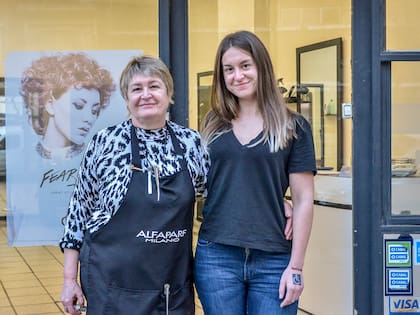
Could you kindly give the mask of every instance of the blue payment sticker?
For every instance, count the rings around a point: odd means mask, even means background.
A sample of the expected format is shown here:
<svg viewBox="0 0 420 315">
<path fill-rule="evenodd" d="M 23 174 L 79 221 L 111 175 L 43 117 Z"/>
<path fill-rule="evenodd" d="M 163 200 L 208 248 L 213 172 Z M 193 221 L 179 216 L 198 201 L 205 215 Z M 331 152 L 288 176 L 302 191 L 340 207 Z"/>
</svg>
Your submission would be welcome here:
<svg viewBox="0 0 420 315">
<path fill-rule="evenodd" d="M 419 265 L 420 265 L 420 240 L 416 239 L 415 241 L 414 239 L 414 252 L 413 256 L 414 264 Z"/>
<path fill-rule="evenodd" d="M 412 295 L 412 272 L 411 268 L 386 268 L 386 295 L 402 295 L 400 294 L 408 295 Z"/>
<path fill-rule="evenodd" d="M 411 257 L 412 245 L 411 241 L 404 240 L 386 240 L 386 267 L 411 267 L 411 261 L 412 263 Z"/>
<path fill-rule="evenodd" d="M 388 286 L 391 290 L 406 291 L 410 284 L 410 270 L 404 269 L 389 269 L 388 272 L 389 273 L 388 280 Z"/>
</svg>

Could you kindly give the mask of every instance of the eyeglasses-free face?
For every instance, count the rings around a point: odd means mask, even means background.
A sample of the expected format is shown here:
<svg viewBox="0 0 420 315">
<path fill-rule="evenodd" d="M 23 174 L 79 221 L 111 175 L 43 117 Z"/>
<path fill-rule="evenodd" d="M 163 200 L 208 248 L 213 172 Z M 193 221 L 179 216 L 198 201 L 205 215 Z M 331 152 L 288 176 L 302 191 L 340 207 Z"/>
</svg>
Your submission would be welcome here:
<svg viewBox="0 0 420 315">
<path fill-rule="evenodd" d="M 246 51 L 235 47 L 231 47 L 224 53 L 222 58 L 223 74 L 226 86 L 226 88 L 240 100 L 248 100 L 253 101 L 256 99 L 256 95 L 258 75 L 257 68 L 253 59 Z"/>
<path fill-rule="evenodd" d="M 132 118 L 133 124 L 137 127 L 148 129 L 156 129 L 161 128 L 165 125 L 166 119 L 166 114 L 170 104 L 170 99 L 168 95 L 166 87 L 163 81 L 158 76 L 150 76 L 143 74 L 136 74 L 132 79 L 128 86 L 128 93 L 127 106 Z"/>
</svg>

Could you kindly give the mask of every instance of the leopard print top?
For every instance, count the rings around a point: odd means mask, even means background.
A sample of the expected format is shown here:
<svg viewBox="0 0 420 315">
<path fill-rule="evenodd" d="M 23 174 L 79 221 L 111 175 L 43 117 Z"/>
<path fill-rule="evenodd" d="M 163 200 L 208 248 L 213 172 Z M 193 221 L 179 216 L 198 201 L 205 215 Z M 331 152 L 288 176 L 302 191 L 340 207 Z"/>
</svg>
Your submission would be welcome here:
<svg viewBox="0 0 420 315">
<path fill-rule="evenodd" d="M 80 250 L 83 241 L 84 231 L 95 232 L 109 222 L 110 218 L 117 212 L 128 189 L 132 172 L 130 168 L 131 162 L 131 144 L 130 140 L 131 120 L 127 120 L 117 125 L 101 130 L 93 137 L 87 148 L 78 173 L 78 178 L 69 204 L 67 216 L 63 219 L 64 223 L 64 235 L 59 244 L 61 249 L 68 248 Z M 139 150 L 142 163 L 141 167 L 146 169 L 152 164 L 158 166 L 161 176 L 168 176 L 180 171 L 181 165 L 175 153 L 169 133 L 166 126 L 158 130 L 147 130 L 136 128 L 136 134 L 139 139 Z M 185 153 L 185 160 L 197 195 L 204 193 L 206 176 L 209 166 L 209 158 L 201 144 L 201 139 L 198 132 L 171 122 L 168 122 L 180 143 L 181 148 Z"/>
</svg>

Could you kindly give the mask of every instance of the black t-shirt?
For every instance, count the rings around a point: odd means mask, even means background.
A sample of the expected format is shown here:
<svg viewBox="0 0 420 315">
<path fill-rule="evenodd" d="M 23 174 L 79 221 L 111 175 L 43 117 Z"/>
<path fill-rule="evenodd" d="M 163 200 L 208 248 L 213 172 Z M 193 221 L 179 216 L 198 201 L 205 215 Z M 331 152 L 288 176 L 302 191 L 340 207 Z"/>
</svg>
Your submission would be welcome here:
<svg viewBox="0 0 420 315">
<path fill-rule="evenodd" d="M 255 146 L 250 146 L 261 138 L 261 134 L 249 144 L 243 145 L 238 141 L 232 130 L 219 137 L 209 145 L 209 150 L 211 165 L 208 177 L 208 194 L 203 213 L 204 218 L 200 231 L 200 237 L 206 240 L 218 243 L 273 252 L 290 253 L 291 249 L 291 241 L 286 240 L 284 236 L 285 219 L 283 197 L 289 185 L 289 174 L 310 171 L 316 173 L 316 167 L 312 134 L 309 123 L 301 118 L 301 124 L 297 123 L 297 139 L 293 138 L 285 149 L 270 154 L 268 143 L 261 143 Z"/>
</svg>

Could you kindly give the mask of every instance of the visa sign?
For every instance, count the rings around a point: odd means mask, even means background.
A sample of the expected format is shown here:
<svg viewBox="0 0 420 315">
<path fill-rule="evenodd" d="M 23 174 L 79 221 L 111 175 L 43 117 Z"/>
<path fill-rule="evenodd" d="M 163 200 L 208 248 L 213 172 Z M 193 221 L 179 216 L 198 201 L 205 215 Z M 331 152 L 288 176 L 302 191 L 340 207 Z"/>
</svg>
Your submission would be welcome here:
<svg viewBox="0 0 420 315">
<path fill-rule="evenodd" d="M 418 297 L 390 297 L 389 304 L 390 315 L 399 315 L 406 314 L 413 315 L 420 314 L 420 310 L 419 306 L 420 302 L 420 298 Z"/>
</svg>

